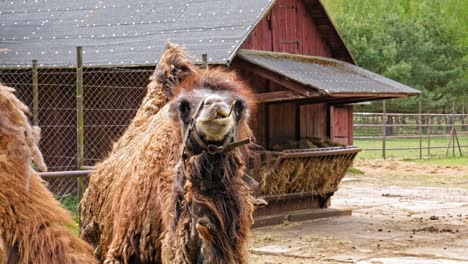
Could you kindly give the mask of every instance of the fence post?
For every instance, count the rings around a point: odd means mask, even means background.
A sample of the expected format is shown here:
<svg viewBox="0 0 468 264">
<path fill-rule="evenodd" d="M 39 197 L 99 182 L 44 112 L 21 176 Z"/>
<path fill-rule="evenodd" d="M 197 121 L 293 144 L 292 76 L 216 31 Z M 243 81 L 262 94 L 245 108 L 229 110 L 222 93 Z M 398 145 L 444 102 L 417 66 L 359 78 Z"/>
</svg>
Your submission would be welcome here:
<svg viewBox="0 0 468 264">
<path fill-rule="evenodd" d="M 456 104 L 454 99 L 452 106 L 452 125 L 451 136 L 453 137 L 452 142 L 453 142 L 452 149 L 452 157 L 455 157 L 455 136 L 456 138 L 455 132 L 456 134 L 455 122 L 456 116 L 455 118 L 456 111 L 456 107 L 455 109 Z"/>
<path fill-rule="evenodd" d="M 84 165 L 83 161 L 84 157 L 84 150 L 83 146 L 84 142 L 83 117 L 83 76 L 82 53 L 82 47 L 77 47 L 77 55 L 76 78 L 76 83 L 77 117 L 77 166 L 79 170 Z"/>
<path fill-rule="evenodd" d="M 453 128 L 453 137 L 454 135 L 453 144 L 453 155 L 455 158 L 455 140 L 456 140 L 460 156 L 461 157 L 463 156 L 460 144 L 458 137 L 457 131 L 456 128 L 456 102 L 454 99 L 453 104 L 453 122 L 452 120 Z"/>
<path fill-rule="evenodd" d="M 208 58 L 207 54 L 202 54 L 202 58 L 203 66 L 204 69 L 208 69 Z"/>
<path fill-rule="evenodd" d="M 465 100 L 462 105 L 462 110 L 461 112 L 462 116 L 461 121 L 461 131 L 465 131 L 466 130 L 465 121 L 466 123 L 465 118 L 464 114 L 466 114 L 465 111 Z"/>
<path fill-rule="evenodd" d="M 76 83 L 77 117 L 77 166 L 79 171 L 83 167 L 84 163 L 84 122 L 83 89 L 83 74 L 82 47 L 77 47 L 77 54 L 76 77 Z M 80 201 L 83 194 L 84 186 L 84 181 L 82 177 L 77 177 L 78 200 Z M 81 230 L 81 217 L 79 217 L 79 230 Z M 78 208 L 79 213 L 81 208 Z"/>
<path fill-rule="evenodd" d="M 423 122 L 422 113 L 422 98 L 420 95 L 419 100 L 419 159 L 422 159 L 422 120 Z"/>
<path fill-rule="evenodd" d="M 386 114 L 386 107 L 385 100 L 383 100 L 382 107 L 383 105 L 382 111 L 383 109 L 382 118 L 382 156 L 385 161 L 386 158 L 386 123 L 387 119 Z"/>
<path fill-rule="evenodd" d="M 431 116 L 429 117 L 428 126 L 428 155 L 430 159 L 431 156 L 431 136 L 433 124 L 433 117 Z"/>
<path fill-rule="evenodd" d="M 39 123 L 38 115 L 39 101 L 38 80 L 38 73 L 37 60 L 32 60 L 32 74 L 33 94 L 33 125 L 38 127 Z"/>
</svg>

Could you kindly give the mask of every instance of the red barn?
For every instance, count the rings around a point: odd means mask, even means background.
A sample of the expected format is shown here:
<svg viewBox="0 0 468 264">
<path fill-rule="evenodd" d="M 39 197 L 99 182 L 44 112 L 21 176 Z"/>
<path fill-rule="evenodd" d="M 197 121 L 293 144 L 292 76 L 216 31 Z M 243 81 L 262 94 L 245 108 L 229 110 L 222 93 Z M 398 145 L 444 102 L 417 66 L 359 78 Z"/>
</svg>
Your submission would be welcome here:
<svg viewBox="0 0 468 264">
<path fill-rule="evenodd" d="M 267 149 L 292 139 L 307 137 L 329 138 L 345 145 L 353 145 L 353 124 L 351 103 L 416 95 L 419 91 L 356 66 L 354 59 L 337 31 L 319 0 L 256 0 L 174 1 L 152 0 L 111 2 L 88 0 L 69 2 L 40 0 L 30 4 L 23 1 L 0 2 L 0 13 L 2 17 L 0 51 L 0 81 L 17 88 L 22 99 L 35 110 L 41 109 L 36 119 L 44 133 L 42 148 L 47 162 L 53 171 L 76 168 L 76 111 L 74 66 L 76 46 L 82 46 L 84 62 L 84 143 L 85 165 L 92 165 L 109 150 L 112 140 L 122 132 L 135 112 L 144 94 L 144 87 L 167 40 L 183 45 L 194 55 L 194 61 L 202 64 L 202 54 L 207 54 L 207 64 L 235 68 L 249 81 L 257 94 L 259 109 L 252 123 L 258 143 Z M 31 70 L 32 59 L 38 60 L 39 69 L 35 77 Z M 326 198 L 333 189 L 312 195 Z M 337 167 L 345 167 L 336 181 L 340 180 L 349 163 Z M 296 157 L 301 155 L 288 153 Z M 33 92 L 35 86 L 39 91 Z"/>
<path fill-rule="evenodd" d="M 244 43 L 232 65 L 241 70 L 243 74 L 251 80 L 258 93 L 259 100 L 263 103 L 257 116 L 255 131 L 260 143 L 268 147 L 292 138 L 298 139 L 305 136 L 326 137 L 343 144 L 353 145 L 353 126 L 352 117 L 353 107 L 348 103 L 400 97 L 419 94 L 419 91 L 358 67 L 349 51 L 319 0 L 278 0 L 264 16 Z M 266 52 L 250 51 L 258 50 Z"/>
</svg>

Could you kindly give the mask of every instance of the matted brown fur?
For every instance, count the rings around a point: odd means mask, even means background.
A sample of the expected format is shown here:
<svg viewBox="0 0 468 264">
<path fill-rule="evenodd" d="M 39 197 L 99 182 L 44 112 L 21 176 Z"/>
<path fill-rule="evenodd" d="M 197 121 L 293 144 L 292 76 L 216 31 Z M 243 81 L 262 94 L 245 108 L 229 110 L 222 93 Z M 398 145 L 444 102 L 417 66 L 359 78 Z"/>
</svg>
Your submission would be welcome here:
<svg viewBox="0 0 468 264">
<path fill-rule="evenodd" d="M 251 92 L 242 85 L 229 85 L 229 83 L 239 81 L 236 74 L 220 70 L 199 70 L 189 61 L 182 49 L 170 45 L 163 55 L 148 88 L 147 94 L 136 116 L 123 136 L 115 143 L 112 151 L 107 158 L 96 166 L 96 170 L 91 176 L 88 188 L 81 203 L 81 218 L 84 226 L 82 237 L 96 246 L 95 254 L 105 263 L 161 263 L 161 248 L 173 218 L 173 180 L 176 166 L 180 157 L 181 138 L 180 125 L 171 118 L 167 97 L 176 96 L 182 89 L 189 90 L 201 84 L 211 85 L 228 89 L 236 89 L 239 94 L 245 95 L 249 104 L 253 106 Z M 244 137 L 253 135 L 245 123 L 239 131 L 239 136 Z M 245 247 L 238 249 L 246 256 Z M 244 229 L 242 236 L 244 240 L 247 232 Z M 251 216 L 251 209 L 246 212 Z"/>
<path fill-rule="evenodd" d="M 250 195 L 250 188 L 242 179 L 245 169 L 247 147 L 226 152 L 213 154 L 197 150 L 198 142 L 188 139 L 185 153 L 187 161 L 178 163 L 177 178 L 174 183 L 174 193 L 172 197 L 173 213 L 172 222 L 165 239 L 163 254 L 163 263 L 206 263 L 213 264 L 248 263 L 247 244 L 247 236 L 253 221 L 252 215 L 253 207 Z M 245 111 L 235 114 L 239 120 L 229 134 L 235 141 L 251 137 L 252 133 L 248 125 L 249 110 L 254 106 L 251 93 L 237 78 L 236 74 L 219 69 L 202 71 L 194 87 L 203 88 L 197 93 L 186 93 L 171 104 L 172 112 L 189 101 L 192 106 L 200 105 L 209 96 L 217 93 L 227 105 L 236 100 L 242 100 L 247 106 Z M 181 124 L 186 125 L 187 114 L 179 117 Z M 196 115 L 192 110 L 191 116 Z"/>
<path fill-rule="evenodd" d="M 96 255 L 103 261 L 110 263 L 121 261 L 127 263 L 135 259 L 141 262 L 156 262 L 161 260 L 161 238 L 163 231 L 162 215 L 168 213 L 162 203 L 166 201 L 172 187 L 172 174 L 175 166 L 181 140 L 176 127 L 169 120 L 166 94 L 168 89 L 192 81 L 188 77 L 197 70 L 189 60 L 184 50 L 174 45 L 168 45 L 151 79 L 147 93 L 135 117 L 121 138 L 116 142 L 107 158 L 96 166 L 96 171 L 90 175 L 89 185 L 81 203 L 81 219 L 83 224 L 82 237 L 96 246 Z M 171 89 L 174 94 L 177 89 Z M 181 72 L 182 67 L 185 71 Z"/>
<path fill-rule="evenodd" d="M 23 264 L 36 263 L 97 263 L 90 246 L 71 233 L 71 228 L 74 224 L 69 212 L 62 208 L 45 186 L 43 182 L 31 167 L 33 160 L 43 172 L 46 168 L 37 145 L 40 137 L 40 129 L 30 126 L 26 116 L 28 108 L 13 95 L 14 90 L 0 84 L 0 263 L 19 263 Z"/>
</svg>

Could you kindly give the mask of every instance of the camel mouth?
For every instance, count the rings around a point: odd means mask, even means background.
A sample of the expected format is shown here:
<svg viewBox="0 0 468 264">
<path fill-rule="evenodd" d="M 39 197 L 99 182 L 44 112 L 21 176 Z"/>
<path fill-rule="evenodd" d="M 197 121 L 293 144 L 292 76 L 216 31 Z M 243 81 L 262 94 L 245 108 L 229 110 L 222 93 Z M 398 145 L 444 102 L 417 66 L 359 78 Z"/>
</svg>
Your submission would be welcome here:
<svg viewBox="0 0 468 264">
<path fill-rule="evenodd" d="M 223 108 L 218 108 L 214 113 L 207 117 L 203 119 L 199 120 L 199 122 L 205 122 L 218 121 L 222 122 L 228 119 L 230 115 L 231 111 L 229 113 Z"/>
<path fill-rule="evenodd" d="M 231 130 L 234 125 L 234 120 L 232 116 L 228 116 L 224 117 L 220 116 L 222 117 L 215 116 L 212 118 L 200 120 L 196 123 L 196 129 L 199 134 L 208 141 L 220 141 L 224 139 L 229 134 Z"/>
<path fill-rule="evenodd" d="M 231 118 L 229 117 L 219 116 L 217 116 L 212 118 L 198 121 L 198 122 L 203 123 L 207 125 L 213 124 L 216 125 L 222 125 L 228 123 L 230 123 L 229 122 Z"/>
</svg>

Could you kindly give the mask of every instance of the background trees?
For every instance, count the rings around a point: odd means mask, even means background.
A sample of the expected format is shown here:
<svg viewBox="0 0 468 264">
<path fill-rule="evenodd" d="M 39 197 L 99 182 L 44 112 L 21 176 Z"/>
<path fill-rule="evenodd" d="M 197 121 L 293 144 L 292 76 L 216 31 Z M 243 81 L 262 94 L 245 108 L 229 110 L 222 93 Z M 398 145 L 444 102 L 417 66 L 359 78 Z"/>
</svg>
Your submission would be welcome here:
<svg viewBox="0 0 468 264">
<path fill-rule="evenodd" d="M 464 102 L 468 102 L 468 57 L 467 53 L 468 39 L 468 1 L 462 0 L 323 0 L 324 4 L 338 29 L 360 66 L 388 77 L 423 91 L 422 99 L 425 111 L 440 112 L 450 112 L 452 101 L 456 100 L 461 103 L 457 104 L 461 108 Z M 388 107 L 388 111 L 416 111 L 418 98 L 409 98 L 402 100 L 394 100 Z M 381 108 L 375 104 L 373 108 Z"/>
</svg>

